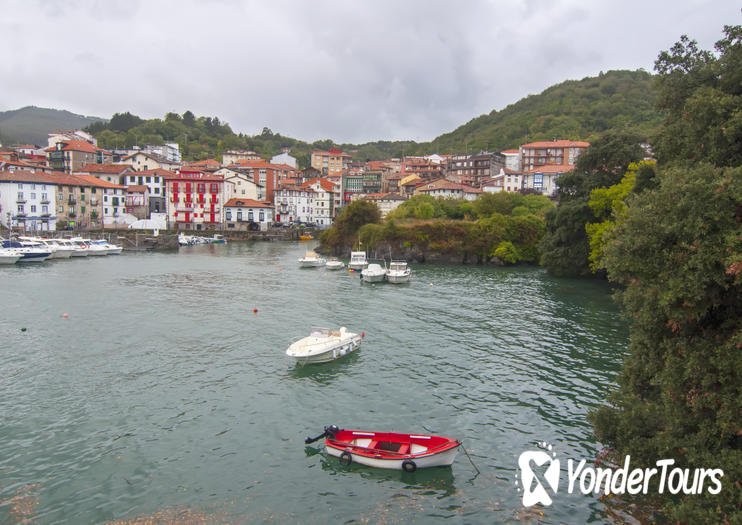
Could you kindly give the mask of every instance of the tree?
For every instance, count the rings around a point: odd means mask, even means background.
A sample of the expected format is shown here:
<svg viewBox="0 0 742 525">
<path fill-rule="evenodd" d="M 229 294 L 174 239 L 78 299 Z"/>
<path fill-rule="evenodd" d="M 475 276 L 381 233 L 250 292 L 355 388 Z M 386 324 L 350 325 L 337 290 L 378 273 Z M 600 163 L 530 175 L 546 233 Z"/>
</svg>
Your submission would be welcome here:
<svg viewBox="0 0 742 525">
<path fill-rule="evenodd" d="M 186 126 L 191 127 L 195 126 L 195 122 L 196 120 L 194 114 L 189 110 L 187 110 L 187 111 L 183 113 L 183 122 Z"/>
<path fill-rule="evenodd" d="M 724 468 L 721 494 L 704 493 L 682 498 L 664 492 L 659 510 L 669 521 L 689 523 L 741 522 L 742 514 L 742 420 L 742 178 L 740 143 L 732 139 L 739 130 L 737 120 L 742 113 L 740 60 L 742 28 L 726 26 L 725 37 L 716 46 L 719 56 L 701 50 L 685 36 L 668 52 L 661 53 L 657 62 L 659 99 L 666 116 L 655 146 L 660 160 L 656 175 L 638 173 L 634 194 L 627 197 L 620 221 L 602 235 L 599 263 L 607 272 L 609 279 L 621 287 L 616 296 L 631 326 L 630 348 L 619 377 L 619 388 L 609 396 L 609 403 L 590 414 L 598 440 L 613 448 L 613 457 L 631 455 L 632 465 L 653 467 L 658 459 L 673 459 L 678 468 Z M 640 193 L 636 188 L 643 179 Z"/>
<path fill-rule="evenodd" d="M 118 113 L 114 114 L 109 123 L 108 128 L 114 131 L 127 132 L 133 128 L 144 122 L 142 119 L 128 112 L 120 114 Z"/>
<path fill-rule="evenodd" d="M 635 133 L 623 131 L 609 131 L 591 144 L 590 148 L 578 158 L 574 171 L 560 176 L 558 192 L 559 204 L 556 209 L 548 212 L 546 216 L 546 233 L 541 242 L 541 263 L 552 274 L 562 276 L 573 276 L 590 275 L 588 239 L 585 226 L 597 220 L 588 204 L 591 191 L 596 188 L 612 186 L 620 181 L 630 163 L 640 161 L 645 153 L 640 145 L 641 137 Z"/>
<path fill-rule="evenodd" d="M 377 205 L 371 201 L 363 200 L 356 200 L 345 207 L 329 229 L 324 231 L 320 237 L 321 244 L 333 248 L 339 248 L 343 246 L 351 246 L 357 241 L 356 237 L 360 228 L 366 224 L 378 224 L 381 220 L 381 214 Z"/>
</svg>

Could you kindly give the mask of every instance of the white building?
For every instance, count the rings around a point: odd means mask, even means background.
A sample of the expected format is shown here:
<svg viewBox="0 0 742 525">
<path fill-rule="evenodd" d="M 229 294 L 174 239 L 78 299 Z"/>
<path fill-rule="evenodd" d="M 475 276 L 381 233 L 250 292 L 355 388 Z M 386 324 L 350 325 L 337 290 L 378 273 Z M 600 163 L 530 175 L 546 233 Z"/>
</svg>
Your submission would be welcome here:
<svg viewBox="0 0 742 525">
<path fill-rule="evenodd" d="M 253 151 L 243 150 L 228 150 L 223 153 L 222 158 L 222 165 L 228 165 L 232 164 L 237 163 L 241 160 L 254 161 L 258 161 L 263 160 L 257 153 Z"/>
<path fill-rule="evenodd" d="M 63 130 L 61 131 L 57 131 L 48 134 L 48 148 L 55 148 L 56 144 L 60 142 L 66 142 L 76 140 L 87 142 L 97 147 L 97 139 L 89 133 L 82 130 Z"/>
<path fill-rule="evenodd" d="M 249 230 L 253 229 L 262 231 L 266 231 L 273 221 L 274 213 L 273 206 L 267 203 L 251 199 L 233 198 L 226 202 L 224 206 L 224 213 L 225 225 L 227 230 Z"/>
<path fill-rule="evenodd" d="M 295 169 L 298 169 L 298 164 L 296 158 L 290 155 L 288 151 L 284 150 L 282 153 L 275 156 L 271 158 L 270 163 L 273 164 L 282 164 L 290 166 Z"/>
<path fill-rule="evenodd" d="M 381 213 L 381 218 L 384 218 L 406 200 L 404 197 L 396 193 L 379 193 L 375 194 L 370 194 L 360 197 L 370 201 L 375 202 Z"/>
<path fill-rule="evenodd" d="M 334 199 L 334 185 L 326 179 L 316 178 L 302 184 L 301 188 L 310 188 L 313 192 L 313 214 L 314 220 L 310 219 L 309 222 L 314 222 L 321 228 L 329 228 L 332 224 L 334 215 L 333 211 Z"/>
<path fill-rule="evenodd" d="M 313 222 L 313 216 L 312 212 L 314 203 L 314 192 L 310 187 L 290 186 L 286 186 L 281 189 L 274 192 L 275 216 L 275 221 L 283 224 L 287 224 L 291 222 Z"/>
<path fill-rule="evenodd" d="M 56 230 L 56 217 L 54 203 L 56 202 L 57 186 L 53 178 L 47 175 L 23 170 L 15 170 L 11 172 L 0 172 L 0 222 L 6 227 L 20 227 L 27 230 L 50 231 Z"/>
<path fill-rule="evenodd" d="M 575 166 L 563 165 L 545 165 L 526 171 L 523 175 L 523 188 L 536 190 L 545 195 L 550 196 L 556 195 L 557 189 L 557 179 L 561 174 L 569 172 L 573 170 Z"/>
<path fill-rule="evenodd" d="M 126 213 L 126 205 L 125 201 L 126 193 L 126 186 L 113 184 L 101 181 L 103 186 L 102 190 L 103 194 L 102 202 L 103 208 L 103 224 L 104 228 L 111 228 L 127 226 L 138 219 L 136 216 Z"/>
<path fill-rule="evenodd" d="M 513 172 L 521 172 L 521 153 L 519 149 L 512 149 L 510 150 L 505 150 L 500 152 L 505 160 L 505 164 L 504 168 Z"/>
<path fill-rule="evenodd" d="M 432 196 L 436 198 L 444 198 L 463 199 L 471 201 L 475 200 L 479 195 L 483 193 L 481 189 L 471 187 L 467 185 L 443 180 L 440 180 L 418 187 L 415 192 L 417 194 L 423 194 Z"/>
<path fill-rule="evenodd" d="M 181 163 L 181 154 L 179 150 L 179 143 L 166 143 L 162 145 L 145 145 L 143 148 L 143 152 L 159 156 L 164 158 L 168 161 L 174 163 Z"/>
<path fill-rule="evenodd" d="M 141 151 L 120 159 L 120 164 L 130 164 L 135 171 L 145 171 L 159 169 L 174 171 L 180 167 L 180 163 L 171 161 L 163 157 Z"/>
</svg>

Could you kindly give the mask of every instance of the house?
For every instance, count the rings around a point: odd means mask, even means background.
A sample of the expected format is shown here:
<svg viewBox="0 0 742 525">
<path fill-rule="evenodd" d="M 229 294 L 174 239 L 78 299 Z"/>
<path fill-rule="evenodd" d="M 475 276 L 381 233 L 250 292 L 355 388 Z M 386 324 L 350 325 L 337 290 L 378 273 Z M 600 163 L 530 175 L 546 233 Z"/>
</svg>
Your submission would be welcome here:
<svg viewBox="0 0 742 525">
<path fill-rule="evenodd" d="M 522 182 L 523 178 L 521 172 L 515 172 L 508 169 L 502 168 L 494 176 L 480 181 L 480 186 L 485 192 L 496 193 L 501 191 L 510 192 L 519 192 L 522 187 Z"/>
<path fill-rule="evenodd" d="M 439 163 L 434 162 L 424 157 L 412 156 L 407 156 L 402 159 L 400 172 L 405 176 L 415 174 L 424 180 L 434 180 L 443 176 L 444 174 L 445 166 Z"/>
<path fill-rule="evenodd" d="M 58 130 L 48 134 L 48 143 L 47 148 L 52 149 L 56 149 L 56 144 L 60 142 L 79 141 L 83 141 L 97 147 L 97 139 L 88 132 L 81 130 Z"/>
<path fill-rule="evenodd" d="M 363 189 L 364 175 L 362 169 L 350 169 L 342 173 L 342 183 L 343 205 L 351 202 L 354 198 L 363 194 Z"/>
<path fill-rule="evenodd" d="M 309 188 L 314 192 L 313 203 L 313 219 L 309 221 L 316 223 L 319 228 L 329 228 L 332 224 L 334 217 L 334 200 L 335 187 L 329 180 L 318 178 L 313 180 L 305 182 L 301 187 L 304 189 Z"/>
<path fill-rule="evenodd" d="M 342 152 L 336 148 L 332 148 L 328 151 L 324 151 L 316 150 L 312 152 L 311 159 L 311 167 L 319 171 L 324 176 L 342 172 L 349 169 L 349 164 L 351 159 L 350 155 Z"/>
<path fill-rule="evenodd" d="M 503 168 L 510 171 L 515 172 L 520 172 L 522 168 L 521 167 L 521 154 L 520 149 L 510 149 L 501 151 L 500 154 L 503 158 Z"/>
<path fill-rule="evenodd" d="M 291 148 L 283 148 L 281 153 L 271 158 L 270 161 L 271 164 L 282 164 L 290 166 L 295 170 L 298 170 L 298 166 L 297 159 L 289 154 Z"/>
<path fill-rule="evenodd" d="M 122 158 L 120 162 L 122 164 L 127 164 L 131 165 L 134 171 L 144 171 L 160 169 L 164 170 L 175 171 L 180 167 L 180 163 L 171 161 L 164 157 L 157 155 L 140 151 Z"/>
<path fill-rule="evenodd" d="M 88 142 L 79 140 L 58 141 L 52 148 L 47 148 L 47 162 L 52 169 L 58 171 L 63 171 L 69 173 L 77 171 L 83 167 L 90 164 L 110 164 L 112 161 L 112 154 Z"/>
<path fill-rule="evenodd" d="M 556 195 L 557 189 L 557 178 L 563 174 L 574 170 L 574 165 L 543 165 L 524 172 L 522 176 L 522 188 L 535 190 L 545 195 L 552 196 Z"/>
<path fill-rule="evenodd" d="M 19 227 L 25 230 L 56 231 L 56 221 L 55 204 L 57 200 L 57 189 L 56 180 L 47 174 L 18 169 L 11 171 L 0 171 L 0 223 L 5 227 Z"/>
<path fill-rule="evenodd" d="M 124 174 L 132 171 L 132 167 L 130 165 L 122 164 L 88 164 L 77 170 L 73 171 L 72 175 L 81 174 L 90 175 L 105 181 L 117 184 L 121 183 L 121 178 Z"/>
<path fill-rule="evenodd" d="M 131 185 L 125 187 L 125 191 L 124 204 L 126 209 L 126 213 L 133 215 L 138 219 L 149 219 L 150 217 L 149 196 L 149 187 L 145 185 Z"/>
<path fill-rule="evenodd" d="M 264 194 L 259 194 L 257 200 L 273 202 L 273 196 L 274 192 L 282 183 L 284 179 L 293 179 L 296 175 L 296 171 L 291 166 L 280 164 L 272 164 L 262 160 L 257 161 L 253 160 L 242 160 L 237 163 L 226 167 L 231 168 L 244 168 L 246 173 L 253 179 L 254 183 L 263 188 Z"/>
<path fill-rule="evenodd" d="M 222 156 L 222 164 L 224 166 L 237 163 L 242 160 L 253 161 L 259 161 L 263 160 L 258 154 L 253 151 L 243 150 L 229 150 L 224 152 Z"/>
<path fill-rule="evenodd" d="M 308 186 L 305 187 L 284 185 L 274 193 L 275 217 L 275 221 L 282 224 L 288 224 L 294 222 L 312 222 L 313 217 L 312 212 L 314 204 L 314 191 Z"/>
<path fill-rule="evenodd" d="M 224 204 L 224 209 L 225 225 L 228 230 L 255 230 L 266 231 L 273 221 L 274 215 L 274 208 L 270 203 L 262 202 L 253 199 L 233 198 Z"/>
<path fill-rule="evenodd" d="M 265 188 L 259 185 L 254 182 L 254 176 L 250 174 L 248 168 L 243 168 L 234 166 L 221 168 L 213 174 L 224 177 L 224 191 L 223 202 L 226 202 L 233 198 L 260 200 L 259 197 L 265 194 Z"/>
<path fill-rule="evenodd" d="M 178 143 L 167 143 L 160 145 L 146 145 L 141 149 L 145 153 L 152 154 L 163 158 L 173 163 L 179 163 L 182 161 Z"/>
<path fill-rule="evenodd" d="M 146 185 L 149 190 L 149 201 L 148 206 L 151 213 L 166 213 L 166 179 L 177 174 L 173 171 L 162 169 L 150 169 L 142 171 L 125 173 L 121 181 L 122 184 L 128 186 L 137 186 Z"/>
<path fill-rule="evenodd" d="M 166 179 L 167 210 L 167 220 L 169 226 L 179 230 L 214 230 L 222 221 L 222 212 L 223 178 L 217 175 L 195 170 L 181 170 L 178 174 Z"/>
<path fill-rule="evenodd" d="M 570 166 L 574 166 L 580 154 L 587 150 L 590 145 L 588 142 L 565 140 L 534 142 L 520 146 L 521 164 L 521 169 L 525 172 L 541 166 L 549 165 Z"/>
<path fill-rule="evenodd" d="M 204 172 L 208 172 L 213 173 L 220 169 L 222 165 L 218 161 L 214 159 L 206 159 L 200 161 L 190 162 L 182 166 L 181 169 L 186 170 L 196 170 Z"/>
<path fill-rule="evenodd" d="M 424 182 L 419 175 L 415 174 L 409 174 L 411 175 L 406 175 L 398 181 L 398 185 L 399 193 L 406 198 L 414 194 L 416 188 Z"/>
<path fill-rule="evenodd" d="M 472 187 L 464 184 L 449 181 L 445 179 L 441 179 L 423 184 L 417 187 L 414 194 L 429 195 L 438 198 L 445 198 L 463 199 L 471 201 L 475 200 L 479 195 L 483 193 L 481 189 Z"/>
<path fill-rule="evenodd" d="M 88 226 L 92 228 L 99 228 L 102 222 L 103 228 L 125 228 L 137 218 L 127 214 L 125 206 L 125 196 L 126 186 L 102 180 L 90 175 L 81 174 L 70 176 L 79 181 L 79 214 L 77 221 L 79 226 L 85 227 L 85 213 L 89 209 L 90 216 Z"/>
<path fill-rule="evenodd" d="M 396 209 L 399 205 L 407 200 L 405 197 L 395 193 L 378 193 L 374 194 L 368 194 L 363 196 L 362 198 L 376 203 L 381 213 L 381 218 L 385 218 L 390 212 Z"/>
</svg>

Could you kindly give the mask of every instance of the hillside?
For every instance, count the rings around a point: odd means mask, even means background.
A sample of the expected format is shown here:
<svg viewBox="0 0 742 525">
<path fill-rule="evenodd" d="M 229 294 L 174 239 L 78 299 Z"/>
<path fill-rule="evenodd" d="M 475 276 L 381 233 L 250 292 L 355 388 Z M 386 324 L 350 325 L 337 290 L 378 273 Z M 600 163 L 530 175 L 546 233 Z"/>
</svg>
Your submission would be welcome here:
<svg viewBox="0 0 742 525">
<path fill-rule="evenodd" d="M 43 146 L 47 144 L 48 133 L 62 129 L 81 129 L 94 122 L 105 120 L 97 117 L 88 117 L 72 113 L 68 111 L 28 106 L 20 109 L 0 112 L 0 141 L 5 145 L 15 143 L 28 143 Z"/>
<path fill-rule="evenodd" d="M 379 141 L 362 144 L 338 144 L 329 139 L 309 143 L 275 133 L 266 127 L 261 134 L 250 136 L 234 132 L 227 123 L 216 117 L 197 117 L 188 110 L 182 114 L 168 113 L 164 119 L 143 120 L 128 113 L 115 114 L 109 122 L 64 112 L 30 107 L 0 114 L 0 138 L 16 136 L 18 141 L 37 142 L 53 129 L 84 127 L 97 120 L 90 128 L 103 148 L 124 147 L 147 143 L 178 142 L 185 159 L 194 160 L 220 157 L 222 152 L 229 149 L 252 149 L 267 159 L 280 152 L 282 147 L 290 147 L 292 155 L 298 158 L 301 167 L 308 167 L 312 150 L 338 147 L 360 161 L 377 160 L 411 154 L 474 152 L 486 149 L 494 151 L 516 147 L 525 142 L 556 138 L 591 140 L 608 129 L 632 129 L 648 139 L 659 123 L 660 115 L 654 108 L 653 76 L 643 71 L 610 71 L 595 77 L 567 81 L 551 87 L 540 94 L 526 97 L 502 110 L 479 116 L 454 130 L 424 144 L 411 141 Z M 19 130 L 44 130 L 33 138 Z"/>
</svg>

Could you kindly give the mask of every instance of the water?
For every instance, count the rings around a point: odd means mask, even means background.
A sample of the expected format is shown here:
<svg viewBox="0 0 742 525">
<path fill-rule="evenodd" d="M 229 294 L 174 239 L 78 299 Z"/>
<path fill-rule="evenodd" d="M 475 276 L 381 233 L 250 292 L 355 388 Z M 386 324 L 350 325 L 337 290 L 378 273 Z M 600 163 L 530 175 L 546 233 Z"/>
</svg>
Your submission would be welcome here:
<svg viewBox="0 0 742 525">
<path fill-rule="evenodd" d="M 534 518 L 547 523 L 603 521 L 603 506 L 595 497 L 558 492 L 551 507 L 523 509 L 515 483 L 518 455 L 543 440 L 551 443 L 560 458 L 594 458 L 599 449 L 584 415 L 603 400 L 614 383 L 629 336 L 604 283 L 550 278 L 542 269 L 415 265 L 410 285 L 361 284 L 356 273 L 297 268 L 306 243 L 252 243 L 183 248 L 179 253 L 135 254 L 0 268 L 0 339 L 0 523 L 99 523 L 148 517 L 174 521 L 308 523 L 490 523 Z M 347 428 L 440 434 L 461 439 L 481 472 L 478 476 L 463 453 L 450 468 L 422 470 L 412 474 L 341 465 L 319 448 L 304 446 L 303 439 L 330 424 Z M 366 335 L 360 351 L 334 363 L 299 368 L 284 353 L 286 346 L 314 326 L 346 327 Z"/>
</svg>

